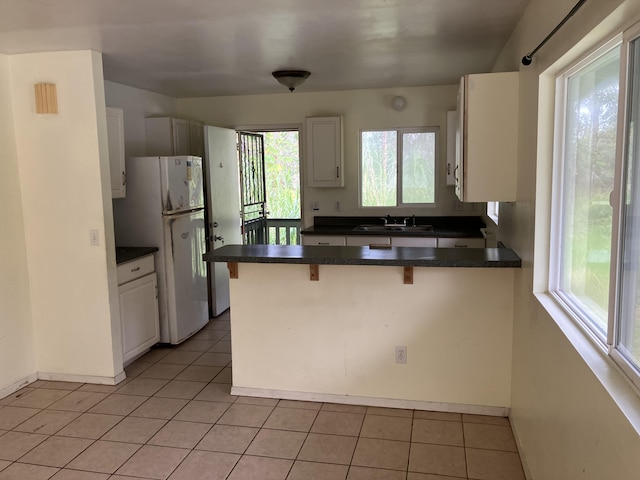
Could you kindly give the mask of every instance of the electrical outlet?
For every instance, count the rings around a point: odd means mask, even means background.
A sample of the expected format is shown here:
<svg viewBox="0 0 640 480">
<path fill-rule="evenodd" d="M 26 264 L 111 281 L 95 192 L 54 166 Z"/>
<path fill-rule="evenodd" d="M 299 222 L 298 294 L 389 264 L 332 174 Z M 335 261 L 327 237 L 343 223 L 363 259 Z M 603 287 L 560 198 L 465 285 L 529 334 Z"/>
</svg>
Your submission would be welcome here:
<svg viewBox="0 0 640 480">
<path fill-rule="evenodd" d="M 396 346 L 395 349 L 395 362 L 398 364 L 406 364 L 407 362 L 407 347 L 405 346 Z"/>
<path fill-rule="evenodd" d="M 95 229 L 91 229 L 89 233 L 90 239 L 90 245 L 93 246 L 99 246 L 100 243 L 99 238 L 99 230 Z"/>
<path fill-rule="evenodd" d="M 319 205 L 319 201 L 311 201 L 310 203 L 310 207 L 312 211 L 318 211 L 320 210 Z"/>
</svg>

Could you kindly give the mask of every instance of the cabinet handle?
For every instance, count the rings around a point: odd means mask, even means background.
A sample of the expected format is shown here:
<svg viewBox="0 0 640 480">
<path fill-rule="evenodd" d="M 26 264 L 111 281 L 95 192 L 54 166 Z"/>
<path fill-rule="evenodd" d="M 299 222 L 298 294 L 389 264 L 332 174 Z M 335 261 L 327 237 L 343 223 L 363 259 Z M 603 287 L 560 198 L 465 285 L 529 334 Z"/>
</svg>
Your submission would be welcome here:
<svg viewBox="0 0 640 480">
<path fill-rule="evenodd" d="M 454 247 L 457 248 L 466 248 L 469 246 L 466 244 L 456 244 L 458 243 L 454 244 Z"/>
<path fill-rule="evenodd" d="M 126 184 L 126 172 L 124 171 L 122 171 L 122 186 L 125 186 Z"/>
<path fill-rule="evenodd" d="M 339 169 L 341 167 L 337 166 L 336 169 L 336 178 L 340 178 Z"/>
<path fill-rule="evenodd" d="M 454 178 L 456 182 L 457 183 L 459 179 L 457 174 L 459 167 L 457 164 L 454 170 Z"/>
<path fill-rule="evenodd" d="M 135 272 L 140 270 L 141 267 L 138 267 L 131 269 L 131 272 Z"/>
<path fill-rule="evenodd" d="M 318 245 L 330 245 L 330 243 L 328 242 L 318 242 Z"/>
</svg>

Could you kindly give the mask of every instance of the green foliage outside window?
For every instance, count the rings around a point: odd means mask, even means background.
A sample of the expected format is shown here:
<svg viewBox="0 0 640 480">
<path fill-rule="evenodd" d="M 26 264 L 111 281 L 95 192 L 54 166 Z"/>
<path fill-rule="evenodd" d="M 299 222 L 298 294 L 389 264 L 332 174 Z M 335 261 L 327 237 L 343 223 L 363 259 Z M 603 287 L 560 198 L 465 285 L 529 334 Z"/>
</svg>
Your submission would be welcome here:
<svg viewBox="0 0 640 480">
<path fill-rule="evenodd" d="M 300 180 L 299 157 L 299 131 L 277 131 L 275 132 L 261 132 L 264 136 L 266 184 L 266 194 L 270 218 L 287 219 L 300 219 Z"/>
<path fill-rule="evenodd" d="M 361 202 L 363 207 L 380 207 L 413 204 L 427 204 L 435 202 L 435 149 L 436 135 L 434 131 L 406 131 L 399 129 L 380 131 L 362 131 L 361 136 Z M 400 199 L 398 195 L 400 184 L 402 189 Z"/>
</svg>

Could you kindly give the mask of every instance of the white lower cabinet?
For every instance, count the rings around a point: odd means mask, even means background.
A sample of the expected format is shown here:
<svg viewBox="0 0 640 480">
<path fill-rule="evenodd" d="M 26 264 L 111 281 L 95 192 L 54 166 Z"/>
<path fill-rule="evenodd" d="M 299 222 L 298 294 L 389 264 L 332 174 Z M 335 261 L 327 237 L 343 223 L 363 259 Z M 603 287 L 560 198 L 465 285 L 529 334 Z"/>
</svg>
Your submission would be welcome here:
<svg viewBox="0 0 640 480">
<path fill-rule="evenodd" d="M 341 235 L 302 235 L 302 245 L 311 245 L 334 246 L 346 246 L 345 236 Z"/>
<path fill-rule="evenodd" d="M 485 238 L 448 238 L 444 237 L 437 239 L 437 246 L 440 248 L 485 248 Z"/>
<path fill-rule="evenodd" d="M 159 324 L 157 280 L 153 262 L 153 255 L 145 257 L 118 265 L 118 284 L 123 351 L 123 360 L 125 364 L 146 351 L 160 340 Z"/>
<path fill-rule="evenodd" d="M 382 245 L 390 245 L 396 247 L 463 248 L 485 248 L 485 238 L 473 238 L 463 237 L 457 238 L 415 237 L 395 236 L 351 235 L 344 236 L 336 235 L 302 235 L 302 245 L 339 246 L 359 246 Z"/>
<path fill-rule="evenodd" d="M 391 244 L 391 237 L 377 236 L 346 236 L 346 246 L 359 246 L 382 245 L 387 245 Z"/>
<path fill-rule="evenodd" d="M 435 248 L 437 245 L 437 241 L 435 237 L 391 237 L 391 242 L 392 246 L 397 247 L 428 247 Z"/>
</svg>

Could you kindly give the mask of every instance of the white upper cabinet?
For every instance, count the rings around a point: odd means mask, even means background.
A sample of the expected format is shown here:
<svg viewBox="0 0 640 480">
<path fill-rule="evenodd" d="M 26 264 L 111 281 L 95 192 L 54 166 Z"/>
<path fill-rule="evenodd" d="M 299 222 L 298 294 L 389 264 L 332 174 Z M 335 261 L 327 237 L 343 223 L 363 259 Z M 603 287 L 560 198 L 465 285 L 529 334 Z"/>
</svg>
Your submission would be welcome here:
<svg viewBox="0 0 640 480">
<path fill-rule="evenodd" d="M 125 161 L 124 138 L 123 110 L 119 108 L 106 107 L 106 113 L 109 155 L 110 167 L 112 198 L 121 198 L 126 196 L 126 176 Z"/>
<path fill-rule="evenodd" d="M 196 156 L 204 158 L 204 127 L 203 123 L 195 121 L 189 121 L 190 141 L 190 155 Z"/>
<path fill-rule="evenodd" d="M 456 149 L 456 133 L 457 129 L 456 127 L 458 115 L 456 111 L 448 111 L 447 114 L 446 148 L 446 186 L 455 186 L 456 182 L 455 183 Z"/>
<path fill-rule="evenodd" d="M 456 193 L 460 200 L 466 202 L 476 202 L 499 201 L 510 202 L 516 200 L 517 174 L 518 127 L 518 104 L 519 100 L 518 71 L 505 73 L 473 74 L 464 76 L 461 80 L 458 101 L 458 120 L 456 128 L 456 148 L 454 176 Z"/>
<path fill-rule="evenodd" d="M 152 117 L 145 120 L 146 130 L 147 155 L 152 156 L 190 155 L 190 128 L 188 120 L 181 119 L 170 117 Z"/>
<path fill-rule="evenodd" d="M 305 121 L 307 174 L 307 187 L 344 187 L 343 160 L 343 150 L 342 117 L 337 116 L 333 117 L 308 117 Z"/>
</svg>

